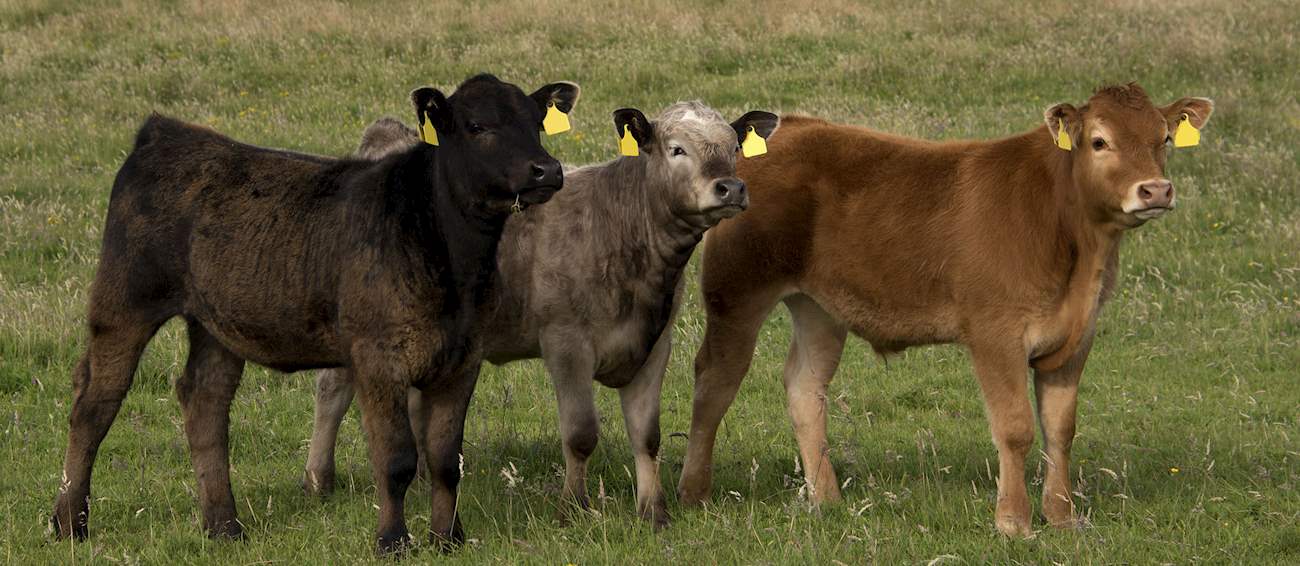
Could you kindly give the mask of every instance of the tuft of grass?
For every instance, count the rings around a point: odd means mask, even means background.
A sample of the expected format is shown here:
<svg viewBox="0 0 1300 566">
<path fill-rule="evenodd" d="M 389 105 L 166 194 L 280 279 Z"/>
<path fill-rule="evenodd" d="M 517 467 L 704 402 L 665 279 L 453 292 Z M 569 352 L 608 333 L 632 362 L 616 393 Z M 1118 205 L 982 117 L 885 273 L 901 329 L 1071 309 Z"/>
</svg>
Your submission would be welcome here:
<svg viewBox="0 0 1300 566">
<path fill-rule="evenodd" d="M 807 508 L 779 380 L 788 340 L 788 314 L 778 309 L 763 330 L 753 368 L 719 434 L 714 500 L 700 510 L 672 507 L 675 525 L 657 534 L 634 518 L 631 459 L 613 391 L 600 392 L 601 440 L 590 470 L 594 512 L 574 515 L 560 499 L 562 461 L 552 392 L 541 364 L 531 362 L 486 369 L 469 415 L 461 509 L 471 541 L 456 558 L 474 562 L 889 563 L 1290 563 L 1300 561 L 1300 447 L 1300 189 L 1299 64 L 1293 54 L 1300 27 L 1296 2 L 1025 4 L 1010 1 L 887 3 L 834 0 L 795 10 L 782 2 L 637 2 L 301 3 L 0 0 L 0 463 L 0 560 L 12 563 L 87 561 L 143 563 L 371 562 L 375 499 L 357 414 L 345 419 L 339 449 L 339 492 L 327 500 L 307 499 L 298 489 L 311 421 L 311 379 L 250 367 L 235 402 L 231 432 L 234 488 L 248 542 L 209 542 L 202 534 L 179 412 L 169 384 L 184 367 L 184 329 L 171 323 L 154 339 L 97 464 L 89 543 L 55 542 L 44 533 L 66 441 L 70 373 L 82 348 L 86 292 L 93 274 L 111 180 L 142 117 L 155 110 L 204 124 L 251 143 L 336 155 L 352 150 L 367 122 L 386 114 L 409 119 L 406 92 L 424 83 L 450 88 L 472 73 L 487 70 L 527 88 L 566 78 L 584 86 L 573 133 L 544 141 L 567 164 L 613 158 L 612 109 L 632 105 L 652 113 L 678 99 L 701 99 L 733 117 L 751 109 L 805 113 L 927 139 L 997 137 L 1034 127 L 1049 103 L 1082 101 L 1101 83 L 1137 80 L 1160 102 L 1191 95 L 1215 98 L 1217 110 L 1200 148 L 1174 152 L 1168 168 L 1180 195 L 1180 209 L 1126 238 L 1119 293 L 1107 307 L 1081 391 L 1075 456 L 1076 504 L 1092 526 L 1076 533 L 1044 530 L 1033 540 L 1003 540 L 992 530 L 996 459 L 966 355 L 953 347 L 918 348 L 882 364 L 862 342 L 851 342 L 830 393 L 829 435 L 846 502 L 816 511 Z M 670 490 L 680 473 L 691 405 L 691 361 L 705 325 L 692 273 L 663 397 L 663 472 Z M 414 533 L 428 528 L 427 487 L 415 486 L 408 509 Z"/>
</svg>

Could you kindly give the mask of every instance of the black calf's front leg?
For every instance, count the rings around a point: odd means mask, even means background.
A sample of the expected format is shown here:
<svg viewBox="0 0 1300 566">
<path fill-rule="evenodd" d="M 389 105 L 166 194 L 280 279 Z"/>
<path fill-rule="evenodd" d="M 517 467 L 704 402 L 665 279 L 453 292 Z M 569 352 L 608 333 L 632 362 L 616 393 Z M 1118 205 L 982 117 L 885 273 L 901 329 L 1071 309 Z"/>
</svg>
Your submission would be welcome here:
<svg viewBox="0 0 1300 566">
<path fill-rule="evenodd" d="M 362 421 L 367 437 L 370 460 L 380 507 L 377 535 L 377 551 L 382 555 L 403 552 L 411 542 L 404 517 L 404 501 L 407 489 L 415 476 L 417 467 L 417 452 L 408 417 L 406 391 L 412 380 L 404 369 L 390 366 L 391 361 L 405 356 L 379 352 L 359 352 L 354 348 L 355 385 L 362 411 Z"/>
<path fill-rule="evenodd" d="M 415 414 L 416 420 L 411 421 L 411 427 L 423 427 L 421 436 L 425 444 L 425 455 L 431 487 L 431 509 L 430 520 L 431 542 L 443 550 L 449 550 L 463 543 L 465 537 L 458 514 L 458 485 L 461 478 L 463 462 L 462 452 L 466 412 L 477 381 L 481 363 L 470 363 L 455 375 L 448 379 L 427 381 L 419 391 L 419 405 L 422 410 Z"/>
</svg>

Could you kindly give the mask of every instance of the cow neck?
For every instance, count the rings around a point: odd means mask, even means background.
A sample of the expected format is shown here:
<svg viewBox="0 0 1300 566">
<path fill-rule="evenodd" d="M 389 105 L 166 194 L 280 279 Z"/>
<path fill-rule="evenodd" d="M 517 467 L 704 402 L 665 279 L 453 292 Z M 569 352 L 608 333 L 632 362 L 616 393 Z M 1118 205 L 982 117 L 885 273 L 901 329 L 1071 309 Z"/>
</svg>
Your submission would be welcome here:
<svg viewBox="0 0 1300 566">
<path fill-rule="evenodd" d="M 489 281 L 496 269 L 496 252 L 509 214 L 502 212 L 493 212 L 481 198 L 472 195 L 486 195 L 490 191 L 485 187 L 476 187 L 467 180 L 471 178 L 455 165 L 461 162 L 450 148 L 421 145 L 415 151 L 419 167 L 431 182 L 425 185 L 432 188 L 429 205 L 435 218 L 442 245 L 446 246 L 454 280 L 479 290 L 481 282 Z"/>
<path fill-rule="evenodd" d="M 665 278 L 669 284 L 675 285 L 677 275 L 687 262 L 709 226 L 702 221 L 702 216 L 687 216 L 680 214 L 674 201 L 678 194 L 663 182 L 653 181 L 659 177 L 651 168 L 649 159 L 620 159 L 619 164 L 632 170 L 621 176 L 629 194 L 637 200 L 639 212 L 629 217 L 638 233 L 637 241 L 645 242 L 658 258 L 667 272 Z"/>
<path fill-rule="evenodd" d="M 1079 187 L 1074 182 L 1071 153 L 1062 151 L 1053 145 L 1048 134 L 1034 135 L 1035 149 L 1046 164 L 1051 176 L 1050 182 L 1056 206 L 1057 239 L 1064 242 L 1071 251 L 1068 275 L 1061 290 L 1057 319 L 1066 325 L 1066 337 L 1059 348 L 1043 353 L 1030 361 L 1037 371 L 1052 371 L 1066 364 L 1077 352 L 1080 345 L 1093 330 L 1099 309 L 1108 269 L 1114 267 L 1122 232 L 1118 227 L 1102 223 L 1091 217 L 1083 201 Z"/>
<path fill-rule="evenodd" d="M 672 205 L 672 192 L 650 180 L 657 178 L 646 158 L 622 158 L 600 168 L 601 182 L 594 186 L 605 187 L 608 196 L 590 199 L 592 203 L 601 202 L 606 210 L 598 210 L 593 221 L 607 224 L 594 229 L 596 234 L 623 234 L 608 239 L 605 258 L 618 260 L 623 269 L 636 270 L 631 275 L 650 284 L 658 300 L 652 318 L 654 336 L 660 336 L 670 317 L 678 283 L 689 259 L 707 227 L 677 216 Z"/>
</svg>

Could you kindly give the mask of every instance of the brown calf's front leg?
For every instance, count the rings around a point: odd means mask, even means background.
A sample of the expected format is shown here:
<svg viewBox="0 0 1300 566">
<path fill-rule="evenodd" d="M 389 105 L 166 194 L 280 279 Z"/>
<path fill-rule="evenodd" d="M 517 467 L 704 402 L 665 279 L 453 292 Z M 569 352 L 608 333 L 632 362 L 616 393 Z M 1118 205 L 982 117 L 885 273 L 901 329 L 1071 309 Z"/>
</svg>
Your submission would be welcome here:
<svg viewBox="0 0 1300 566">
<path fill-rule="evenodd" d="M 830 458 L 826 432 L 827 418 L 827 387 L 834 375 L 840 361 L 847 333 L 846 328 L 806 295 L 794 295 L 784 300 L 792 315 L 793 331 L 784 373 L 788 410 L 798 442 L 810 501 L 817 503 L 841 500 L 840 490 Z"/>
<path fill-rule="evenodd" d="M 211 538 L 242 538 L 243 530 L 237 519 L 229 473 L 229 407 L 241 380 L 244 361 L 220 344 L 196 321 L 188 321 L 188 330 L 190 349 L 184 374 L 176 384 L 176 392 L 180 402 L 194 470 L 197 478 L 199 503 L 203 514 L 203 527 Z"/>
<path fill-rule="evenodd" d="M 620 400 L 626 427 L 635 461 L 636 475 L 636 505 L 639 517 L 650 522 L 658 529 L 667 526 L 671 520 L 666 507 L 666 496 L 660 479 L 658 454 L 660 446 L 660 407 L 662 383 L 670 356 L 672 341 L 672 326 L 667 326 L 655 344 L 648 358 L 630 382 L 619 389 Z"/>
<path fill-rule="evenodd" d="M 93 323 L 88 347 L 73 373 L 73 400 L 69 418 L 70 428 L 61 482 L 51 521 L 55 536 L 62 538 L 74 537 L 79 540 L 87 537 L 91 476 L 98 449 L 112 424 L 130 387 L 137 364 L 145 346 L 158 328 L 158 323 L 116 324 L 97 324 Z"/>
<path fill-rule="evenodd" d="M 345 368 L 320 370 L 316 376 L 314 398 L 314 421 L 303 485 L 304 491 L 310 495 L 324 496 L 333 493 L 336 475 L 335 452 L 339 428 L 354 397 L 352 377 Z"/>
<path fill-rule="evenodd" d="M 404 518 L 404 500 L 406 492 L 416 473 L 417 463 L 416 447 L 407 412 L 407 388 L 414 380 L 406 368 L 393 367 L 394 361 L 408 357 L 371 347 L 354 347 L 352 357 L 355 383 L 362 412 L 362 423 L 367 437 L 371 466 L 380 503 L 377 537 L 377 550 L 382 556 L 404 551 L 409 544 L 409 534 Z"/>
<path fill-rule="evenodd" d="M 465 538 L 458 512 L 458 485 L 461 478 L 464 430 L 466 414 L 479 374 L 481 363 L 474 362 L 445 379 L 424 383 L 419 390 L 421 411 L 411 426 L 423 425 L 422 437 L 426 443 L 424 453 L 431 486 L 431 509 L 430 520 L 431 542 L 445 552 L 463 543 Z"/>
<path fill-rule="evenodd" d="M 710 497 L 712 482 L 712 460 L 717 431 L 723 417 L 733 401 L 752 360 L 758 333 L 767 314 L 778 298 L 774 292 L 747 297 L 731 296 L 727 300 L 744 301 L 745 305 L 716 311 L 711 304 L 704 338 L 695 360 L 695 381 L 692 413 L 687 452 L 678 486 L 679 501 L 686 505 L 700 504 Z"/>
<path fill-rule="evenodd" d="M 552 330 L 543 332 L 541 343 L 544 361 L 557 396 L 559 423 L 566 468 L 564 488 L 564 495 L 583 509 L 589 508 L 589 501 L 586 488 L 587 462 L 597 445 L 599 425 L 594 400 L 593 385 L 595 366 L 589 338 Z"/>
<path fill-rule="evenodd" d="M 1040 424 L 1044 440 L 1047 468 L 1043 483 L 1042 506 L 1044 516 L 1050 525 L 1061 528 L 1072 528 L 1078 526 L 1071 496 L 1072 491 L 1069 470 L 1072 444 L 1075 433 L 1076 406 L 1079 381 L 1091 347 L 1093 333 L 1089 332 L 1081 342 L 1079 351 L 1063 366 L 1053 371 L 1035 371 L 1035 388 Z"/>
<path fill-rule="evenodd" d="M 1023 347 L 1017 344 L 991 343 L 987 344 L 971 344 L 970 349 L 975 372 L 982 390 L 993 439 L 998 451 L 999 471 L 995 524 L 1000 532 L 1008 536 L 1032 536 L 1030 510 L 1024 476 L 1025 459 L 1034 437 L 1032 412 L 1027 391 L 1027 359 Z"/>
</svg>

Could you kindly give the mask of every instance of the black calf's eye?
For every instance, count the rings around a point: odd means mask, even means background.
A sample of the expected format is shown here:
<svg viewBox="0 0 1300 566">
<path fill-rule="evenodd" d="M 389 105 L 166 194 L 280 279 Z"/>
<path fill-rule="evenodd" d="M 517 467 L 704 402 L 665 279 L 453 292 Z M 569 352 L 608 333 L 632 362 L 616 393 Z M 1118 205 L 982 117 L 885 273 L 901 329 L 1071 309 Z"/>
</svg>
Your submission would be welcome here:
<svg viewBox="0 0 1300 566">
<path fill-rule="evenodd" d="M 1092 142 L 1092 148 L 1096 151 L 1100 151 L 1106 148 L 1107 145 L 1104 139 L 1100 138 L 1093 138 Z"/>
<path fill-rule="evenodd" d="M 467 131 L 472 134 L 478 134 L 483 132 L 486 130 L 482 126 L 477 123 L 470 122 L 467 126 Z"/>
<path fill-rule="evenodd" d="M 684 149 L 676 146 L 671 148 L 671 155 L 676 156 L 683 155 L 687 155 Z"/>
</svg>

